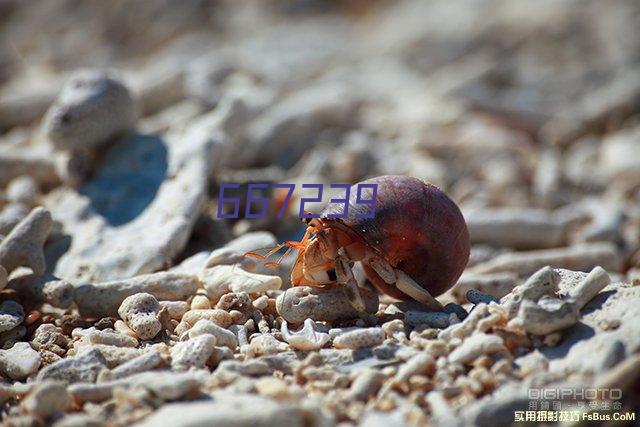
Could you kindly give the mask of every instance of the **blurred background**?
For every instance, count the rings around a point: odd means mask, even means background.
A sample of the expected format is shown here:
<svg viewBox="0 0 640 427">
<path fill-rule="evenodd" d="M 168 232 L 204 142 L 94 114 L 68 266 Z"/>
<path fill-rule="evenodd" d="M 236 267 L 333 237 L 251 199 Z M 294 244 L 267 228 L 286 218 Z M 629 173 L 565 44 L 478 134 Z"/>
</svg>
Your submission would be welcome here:
<svg viewBox="0 0 640 427">
<path fill-rule="evenodd" d="M 604 241 L 619 256 L 611 271 L 634 277 L 639 260 L 640 155 L 640 1 L 498 1 L 367 1 L 363 0 L 239 1 L 160 0 L 156 1 L 0 1 L 0 6 L 0 161 L 0 235 L 6 234 L 35 203 L 49 207 L 58 225 L 47 246 L 49 269 L 68 280 L 107 280 L 164 269 L 251 231 L 268 230 L 280 240 L 297 236 L 301 229 L 295 202 L 287 218 L 220 220 L 216 216 L 219 183 L 281 182 L 302 183 L 353 183 L 378 175 L 404 173 L 439 185 L 460 205 L 468 221 L 474 245 L 470 267 L 506 251 L 539 250 Z M 277 205 L 280 195 L 267 192 Z M 107 70 L 108 81 L 95 70 Z"/>
</svg>

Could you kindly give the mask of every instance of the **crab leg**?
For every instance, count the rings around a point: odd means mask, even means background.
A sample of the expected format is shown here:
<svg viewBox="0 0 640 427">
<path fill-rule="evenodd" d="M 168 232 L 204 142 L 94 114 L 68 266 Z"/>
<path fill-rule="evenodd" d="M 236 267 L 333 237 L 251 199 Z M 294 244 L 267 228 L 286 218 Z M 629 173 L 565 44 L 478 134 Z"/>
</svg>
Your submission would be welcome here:
<svg viewBox="0 0 640 427">
<path fill-rule="evenodd" d="M 389 263 L 377 256 L 373 255 L 366 258 L 365 261 L 387 284 L 396 286 L 399 290 L 425 305 L 430 309 L 436 311 L 441 311 L 443 307 L 427 290 L 422 287 L 404 272 L 393 268 Z"/>
<path fill-rule="evenodd" d="M 430 293 L 418 284 L 406 274 L 400 270 L 396 270 L 397 280 L 395 284 L 398 289 L 420 302 L 426 305 L 430 309 L 436 311 L 442 311 L 443 307 L 441 303 L 434 298 Z"/>
<path fill-rule="evenodd" d="M 344 285 L 344 291 L 353 307 L 359 312 L 365 312 L 365 305 L 361 295 L 360 294 L 358 286 L 350 266 L 343 258 L 339 257 L 335 261 L 336 281 L 340 284 Z"/>
<path fill-rule="evenodd" d="M 251 257 L 259 259 L 268 259 L 283 248 L 288 246 L 288 249 L 282 257 L 280 257 L 278 261 L 274 263 L 266 263 L 265 266 L 277 266 L 283 260 L 285 256 L 289 254 L 291 249 L 303 249 L 305 246 L 310 234 L 310 230 L 308 228 L 304 235 L 300 241 L 286 241 L 277 245 L 264 254 L 262 254 L 252 251 L 247 252 L 243 255 L 246 256 Z"/>
</svg>

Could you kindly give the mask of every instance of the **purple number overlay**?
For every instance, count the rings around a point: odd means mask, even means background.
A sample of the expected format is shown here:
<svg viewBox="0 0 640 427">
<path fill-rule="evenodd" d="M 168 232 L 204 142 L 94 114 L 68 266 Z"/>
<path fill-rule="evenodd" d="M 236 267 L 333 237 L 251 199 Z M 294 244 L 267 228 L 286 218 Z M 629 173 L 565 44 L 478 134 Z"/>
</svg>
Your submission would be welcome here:
<svg viewBox="0 0 640 427">
<path fill-rule="evenodd" d="M 259 191 L 265 191 L 270 187 L 274 189 L 287 188 L 287 194 L 282 204 L 276 213 L 276 218 L 282 218 L 293 195 L 295 184 L 280 184 L 252 183 L 247 185 L 244 217 L 252 219 L 263 219 L 268 217 L 270 199 L 266 197 L 258 197 Z M 241 198 L 225 196 L 225 190 L 239 189 L 241 184 L 222 183 L 220 185 L 217 209 L 217 218 L 228 219 L 238 219 L 240 215 Z M 375 218 L 376 204 L 377 184 L 357 184 L 356 204 L 370 206 L 368 213 L 354 215 L 358 218 Z M 349 217 L 349 209 L 351 190 L 351 184 L 331 184 L 330 189 L 344 189 L 344 197 L 330 199 L 328 203 L 343 204 L 344 208 L 342 212 L 327 215 L 327 219 L 337 219 Z M 319 218 L 320 214 L 314 214 L 305 210 L 305 203 L 314 203 L 321 202 L 324 188 L 323 184 L 302 184 L 303 189 L 311 188 L 317 191 L 315 197 L 304 197 L 300 199 L 299 218 Z M 224 213 L 224 208 L 231 203 L 233 207 L 233 213 Z"/>
<path fill-rule="evenodd" d="M 344 208 L 342 213 L 332 214 L 328 214 L 326 218 L 334 218 L 339 219 L 348 217 L 349 202 L 350 190 L 351 186 L 348 184 L 331 184 L 331 188 L 345 188 L 345 194 L 344 198 L 340 199 L 331 199 L 329 203 L 344 203 Z"/>
<path fill-rule="evenodd" d="M 225 198 L 224 193 L 225 189 L 230 188 L 239 188 L 241 184 L 226 184 L 224 183 L 220 185 L 219 198 L 218 204 L 217 211 L 218 218 L 238 218 L 240 205 L 240 198 Z M 226 203 L 234 203 L 234 210 L 232 214 L 224 214 L 222 211 L 223 205 Z"/>
<path fill-rule="evenodd" d="M 306 202 L 322 202 L 323 184 L 302 184 L 302 188 L 318 188 L 317 198 L 301 198 L 300 208 L 299 213 L 299 218 L 319 218 L 320 216 L 319 214 L 315 214 L 308 212 L 304 211 L 304 206 Z"/>
<path fill-rule="evenodd" d="M 257 183 L 248 185 L 246 206 L 245 215 L 246 218 L 256 219 L 265 218 L 267 217 L 267 210 L 269 201 L 270 200 L 266 198 L 256 197 L 253 196 L 253 189 L 264 189 L 268 188 L 268 184 L 262 184 Z M 260 204 L 261 208 L 257 214 L 251 213 L 252 204 Z"/>
<path fill-rule="evenodd" d="M 376 209 L 377 184 L 358 184 L 357 191 L 356 204 L 362 204 L 370 206 L 370 211 L 366 214 L 355 214 L 356 218 L 366 218 L 370 219 L 375 217 Z M 363 187 L 364 189 L 371 188 L 371 193 L 370 191 L 371 196 L 367 199 L 362 199 L 362 191 Z"/>
</svg>

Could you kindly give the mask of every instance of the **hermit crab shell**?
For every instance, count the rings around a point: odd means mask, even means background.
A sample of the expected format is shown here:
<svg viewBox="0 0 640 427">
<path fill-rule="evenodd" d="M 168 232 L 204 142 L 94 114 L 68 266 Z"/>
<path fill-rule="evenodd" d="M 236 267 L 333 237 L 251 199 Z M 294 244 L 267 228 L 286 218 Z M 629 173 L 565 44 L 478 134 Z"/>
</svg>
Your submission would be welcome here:
<svg viewBox="0 0 640 427">
<path fill-rule="evenodd" d="M 404 176 L 381 176 L 361 182 L 351 187 L 348 216 L 341 219 L 331 219 L 326 216 L 333 214 L 341 214 L 344 210 L 344 204 L 330 203 L 319 216 L 327 223 L 335 221 L 363 240 L 371 248 L 395 268 L 401 270 L 434 296 L 440 295 L 454 285 L 462 273 L 468 261 L 470 248 L 468 231 L 463 215 L 455 203 L 443 192 L 435 186 L 416 178 Z M 358 186 L 364 184 L 377 184 L 376 207 L 374 218 L 358 218 L 355 216 L 370 213 L 370 206 L 357 202 Z M 396 288 L 385 283 L 372 268 L 364 264 L 364 269 L 368 278 L 380 291 L 400 299 L 412 299 Z M 371 189 L 361 189 L 361 199 L 370 199 L 373 195 Z"/>
</svg>

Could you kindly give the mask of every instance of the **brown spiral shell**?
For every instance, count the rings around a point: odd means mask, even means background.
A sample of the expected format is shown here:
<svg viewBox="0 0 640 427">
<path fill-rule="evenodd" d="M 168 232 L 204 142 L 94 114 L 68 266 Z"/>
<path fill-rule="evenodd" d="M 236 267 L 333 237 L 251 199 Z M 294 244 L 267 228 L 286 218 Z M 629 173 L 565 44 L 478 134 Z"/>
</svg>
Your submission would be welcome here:
<svg viewBox="0 0 640 427">
<path fill-rule="evenodd" d="M 338 221 L 360 238 L 395 268 L 400 269 L 434 296 L 440 295 L 454 285 L 462 273 L 468 261 L 470 247 L 468 230 L 463 215 L 455 203 L 437 187 L 414 177 L 390 175 L 369 179 L 351 187 L 348 217 L 340 219 L 326 219 L 327 215 L 341 213 L 344 209 L 344 204 L 331 203 L 322 211 L 321 216 L 324 221 Z M 356 218 L 356 214 L 369 213 L 370 206 L 356 203 L 357 189 L 359 184 L 377 184 L 376 209 L 374 218 Z M 388 285 L 369 267 L 365 265 L 364 269 L 370 281 L 383 292 L 400 299 L 412 299 L 396 288 Z M 363 198 L 371 198 L 371 190 L 362 191 Z"/>
</svg>

